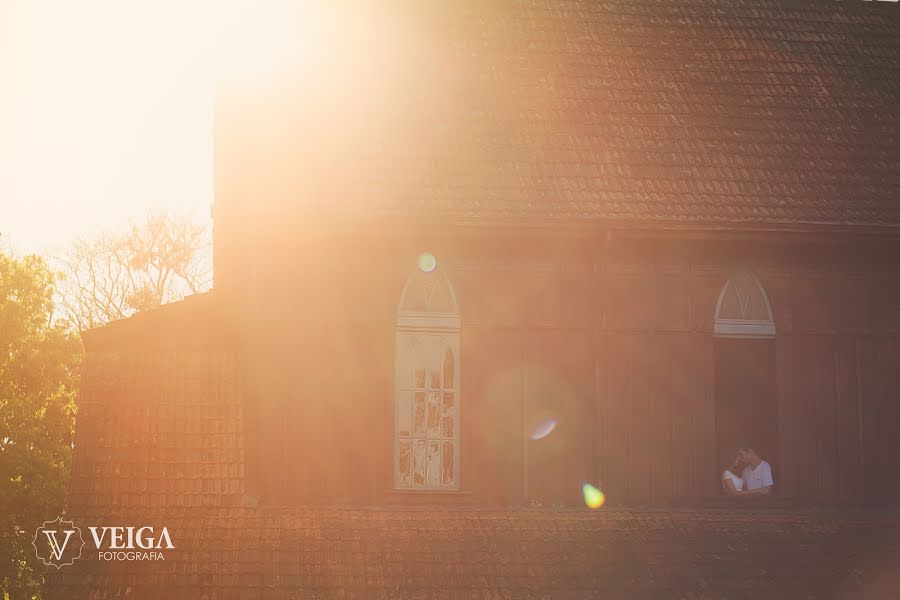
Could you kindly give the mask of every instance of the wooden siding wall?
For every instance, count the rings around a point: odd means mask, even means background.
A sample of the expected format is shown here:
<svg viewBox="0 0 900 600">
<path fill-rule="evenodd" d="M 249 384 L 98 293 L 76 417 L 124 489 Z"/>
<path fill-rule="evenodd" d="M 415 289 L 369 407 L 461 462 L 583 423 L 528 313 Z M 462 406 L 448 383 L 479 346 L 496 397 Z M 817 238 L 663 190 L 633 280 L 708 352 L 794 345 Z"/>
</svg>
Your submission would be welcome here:
<svg viewBox="0 0 900 600">
<path fill-rule="evenodd" d="M 601 485 L 613 505 L 666 505 L 692 502 L 715 492 L 716 476 L 713 402 L 711 317 L 721 284 L 705 272 L 692 272 L 687 266 L 656 269 L 647 263 L 613 265 L 500 268 L 461 270 L 454 278 L 463 312 L 463 407 L 478 416 L 463 423 L 483 433 L 477 451 L 486 467 L 481 487 L 488 501 L 503 503 L 578 504 L 583 480 Z M 558 420 L 557 430 L 543 440 L 527 443 L 527 458 L 521 440 L 532 424 L 524 410 L 541 403 L 550 404 L 547 414 Z M 503 490 L 493 489 L 490 481 L 504 481 Z"/>
<path fill-rule="evenodd" d="M 577 505 L 583 480 L 595 482 L 603 488 L 611 505 L 658 506 L 698 503 L 719 492 L 716 446 L 713 318 L 729 258 L 710 247 L 675 253 L 639 250 L 549 252 L 468 245 L 465 250 L 437 247 L 440 267 L 449 274 L 461 306 L 462 498 L 485 505 Z M 264 501 L 368 504 L 415 501 L 415 494 L 392 493 L 393 337 L 396 303 L 415 254 L 393 255 L 305 266 L 302 275 L 244 316 L 248 359 L 248 403 L 257 411 L 250 444 L 258 447 L 257 490 Z M 781 494 L 812 504 L 896 502 L 900 491 L 892 474 L 900 467 L 900 290 L 896 265 L 814 254 L 808 261 L 800 255 L 761 251 L 741 263 L 755 268 L 775 310 L 779 453 L 770 457 Z M 527 441 L 527 432 L 541 414 L 558 419 L 557 429 L 542 441 Z M 273 289 L 262 273 L 258 290 Z"/>
<path fill-rule="evenodd" d="M 850 267 L 825 269 L 799 265 L 791 271 L 773 270 L 763 274 L 763 282 L 776 301 L 778 375 L 783 475 L 786 493 L 810 501 L 828 504 L 872 502 L 896 504 L 900 498 L 900 487 L 894 478 L 883 476 L 900 468 L 900 288 L 896 269 Z"/>
</svg>

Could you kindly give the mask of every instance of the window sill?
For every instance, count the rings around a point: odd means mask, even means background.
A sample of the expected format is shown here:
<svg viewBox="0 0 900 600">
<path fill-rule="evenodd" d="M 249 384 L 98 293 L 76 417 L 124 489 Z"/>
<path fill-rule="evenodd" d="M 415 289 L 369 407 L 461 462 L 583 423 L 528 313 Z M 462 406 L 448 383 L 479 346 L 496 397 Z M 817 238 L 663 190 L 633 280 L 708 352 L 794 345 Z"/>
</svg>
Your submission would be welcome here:
<svg viewBox="0 0 900 600">
<path fill-rule="evenodd" d="M 716 496 L 708 496 L 704 498 L 699 507 L 700 508 L 754 509 L 774 510 L 785 509 L 793 509 L 802 506 L 797 500 L 789 496 L 783 496 L 775 494 L 769 495 L 731 496 L 723 494 Z"/>
<path fill-rule="evenodd" d="M 386 504 L 390 506 L 454 506 L 474 504 L 474 498 L 471 491 L 465 490 L 454 491 L 436 490 L 421 490 L 389 489 L 384 492 L 383 496 Z"/>
</svg>

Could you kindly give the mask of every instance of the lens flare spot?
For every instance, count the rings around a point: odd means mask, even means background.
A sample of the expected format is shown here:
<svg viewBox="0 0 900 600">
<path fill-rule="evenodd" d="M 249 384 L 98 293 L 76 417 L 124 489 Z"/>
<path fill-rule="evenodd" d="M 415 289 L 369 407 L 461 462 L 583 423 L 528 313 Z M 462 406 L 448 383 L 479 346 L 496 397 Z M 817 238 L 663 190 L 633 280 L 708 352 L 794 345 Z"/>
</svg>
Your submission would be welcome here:
<svg viewBox="0 0 900 600">
<path fill-rule="evenodd" d="M 419 255 L 417 262 L 418 267 L 422 272 L 429 273 L 433 272 L 437 266 L 437 262 L 436 258 L 433 254 L 429 253 L 423 253 Z"/>
<path fill-rule="evenodd" d="M 582 487 L 585 504 L 591 509 L 600 509 L 605 503 L 605 495 L 601 490 L 587 482 L 584 482 Z"/>
<path fill-rule="evenodd" d="M 540 440 L 550 435 L 557 425 L 557 420 L 552 418 L 539 422 L 532 430 L 530 437 L 533 440 Z"/>
</svg>

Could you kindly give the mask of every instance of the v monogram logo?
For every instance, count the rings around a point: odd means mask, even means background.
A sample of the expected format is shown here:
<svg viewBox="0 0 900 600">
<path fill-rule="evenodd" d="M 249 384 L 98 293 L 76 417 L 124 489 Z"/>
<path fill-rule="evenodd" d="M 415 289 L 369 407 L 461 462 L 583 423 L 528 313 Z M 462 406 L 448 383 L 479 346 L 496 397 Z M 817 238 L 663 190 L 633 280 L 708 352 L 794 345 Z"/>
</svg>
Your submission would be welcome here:
<svg viewBox="0 0 900 600">
<path fill-rule="evenodd" d="M 52 558 L 58 561 L 61 560 L 63 554 L 71 536 L 76 532 L 73 530 L 65 530 L 66 536 L 61 546 L 56 538 L 57 530 L 44 530 L 43 532 L 47 538 L 50 545 Z"/>
<path fill-rule="evenodd" d="M 37 556 L 45 565 L 59 568 L 65 565 L 70 565 L 80 557 L 85 543 L 81 535 L 80 528 L 70 521 L 64 521 L 59 517 L 52 521 L 46 521 L 42 526 L 38 527 L 32 542 Z M 46 543 L 42 542 L 44 538 Z"/>
</svg>

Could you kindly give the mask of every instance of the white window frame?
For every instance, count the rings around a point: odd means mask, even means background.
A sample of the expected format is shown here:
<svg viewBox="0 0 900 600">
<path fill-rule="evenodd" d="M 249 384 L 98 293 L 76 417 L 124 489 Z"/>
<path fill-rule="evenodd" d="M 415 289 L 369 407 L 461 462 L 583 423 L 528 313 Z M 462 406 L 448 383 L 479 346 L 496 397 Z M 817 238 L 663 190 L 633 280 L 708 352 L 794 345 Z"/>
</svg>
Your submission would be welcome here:
<svg viewBox="0 0 900 600">
<path fill-rule="evenodd" d="M 720 316 L 723 302 L 730 287 L 735 287 L 735 291 L 740 299 L 740 294 L 737 287 L 733 282 L 731 276 L 725 283 L 721 291 L 716 305 L 714 329 L 714 336 L 729 338 L 775 338 L 776 330 L 771 305 L 767 293 L 756 275 L 751 271 L 743 271 L 741 275 L 747 275 L 764 301 L 767 316 L 766 320 L 749 319 L 743 318 L 738 319 L 724 318 Z"/>
<path fill-rule="evenodd" d="M 460 467 L 461 423 L 460 364 L 459 338 L 460 320 L 455 296 L 451 284 L 442 273 L 415 273 L 408 280 L 401 295 L 398 310 L 395 341 L 394 428 L 393 432 L 394 460 L 394 489 L 406 491 L 459 491 L 461 478 Z M 453 481 L 451 485 L 430 485 L 426 474 L 424 485 L 416 485 L 412 480 L 407 484 L 401 482 L 400 461 L 400 414 L 404 404 L 404 396 L 413 398 L 407 403 L 409 410 L 415 411 L 415 383 L 411 386 L 404 383 L 412 380 L 415 370 L 421 363 L 417 358 L 406 353 L 412 337 L 430 338 L 442 349 L 441 354 L 448 349 L 452 352 L 454 360 L 452 390 L 454 397 L 454 429 L 452 438 L 444 438 L 442 432 L 438 439 L 441 440 L 441 461 L 443 461 L 443 441 L 452 440 L 454 444 L 453 453 Z M 448 312 L 415 311 L 403 310 L 404 301 L 410 286 L 416 284 L 416 278 L 435 278 L 435 286 L 447 286 L 452 300 L 453 312 Z M 426 440 L 426 462 L 428 437 L 427 414 L 427 397 L 425 438 L 414 436 L 412 429 L 408 438 L 412 443 L 420 438 Z M 414 412 L 409 416 L 411 429 L 414 425 Z M 448 389 L 445 381 L 440 389 L 441 394 Z M 427 394 L 429 383 L 426 376 L 426 387 L 421 390 Z M 409 461 L 413 461 L 413 451 L 411 447 Z M 429 361 L 428 357 L 422 356 L 420 360 Z"/>
</svg>

